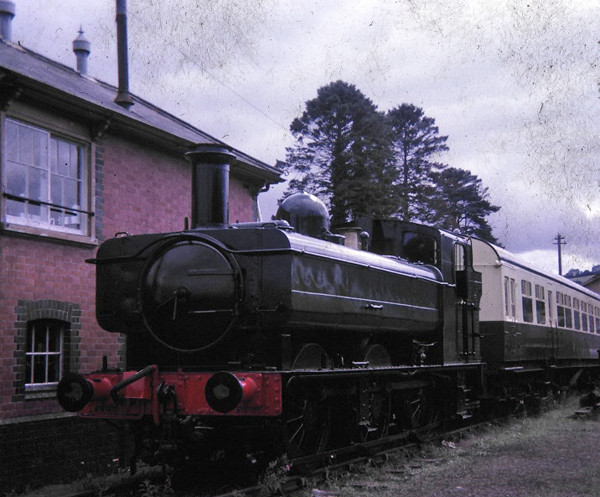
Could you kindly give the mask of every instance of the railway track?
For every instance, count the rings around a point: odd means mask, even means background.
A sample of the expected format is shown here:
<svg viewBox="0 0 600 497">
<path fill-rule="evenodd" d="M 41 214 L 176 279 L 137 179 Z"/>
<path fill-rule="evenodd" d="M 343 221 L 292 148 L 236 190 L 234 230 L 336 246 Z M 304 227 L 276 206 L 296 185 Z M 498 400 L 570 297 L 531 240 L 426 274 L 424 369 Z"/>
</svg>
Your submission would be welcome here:
<svg viewBox="0 0 600 497">
<path fill-rule="evenodd" d="M 490 423 L 486 422 L 473 424 L 442 433 L 434 432 L 439 427 L 435 424 L 381 439 L 352 445 L 310 456 L 289 460 L 279 460 L 272 466 L 259 473 L 250 473 L 241 469 L 237 472 L 230 466 L 226 472 L 223 468 L 211 468 L 202 470 L 195 474 L 195 483 L 192 488 L 186 483 L 183 489 L 176 488 L 174 495 L 195 495 L 205 497 L 228 497 L 282 495 L 308 487 L 315 486 L 329 479 L 366 466 L 381 466 L 394 455 L 401 453 L 408 457 L 419 449 L 424 443 L 434 443 L 448 438 L 455 439 Z M 93 497 L 109 495 L 115 497 L 146 495 L 141 488 L 153 489 L 157 496 L 160 488 L 164 488 L 168 473 L 157 470 L 133 476 L 117 483 L 105 486 L 98 484 L 89 489 L 71 494 L 65 497 Z M 228 481 L 223 481 L 222 474 L 227 474 Z M 236 475 L 236 481 L 232 481 L 231 473 Z"/>
<path fill-rule="evenodd" d="M 285 495 L 309 486 L 314 486 L 342 474 L 353 471 L 365 466 L 381 466 L 394 455 L 400 453 L 407 456 L 415 453 L 423 444 L 432 443 L 450 438 L 454 439 L 462 437 L 469 432 L 475 431 L 490 424 L 487 422 L 481 422 L 468 425 L 454 430 L 441 433 L 432 433 L 438 425 L 431 425 L 415 430 L 379 440 L 361 443 L 311 456 L 293 460 L 286 463 L 286 475 L 280 474 L 279 478 L 265 479 L 259 484 L 218 494 L 210 497 L 231 497 L 267 495 Z"/>
</svg>

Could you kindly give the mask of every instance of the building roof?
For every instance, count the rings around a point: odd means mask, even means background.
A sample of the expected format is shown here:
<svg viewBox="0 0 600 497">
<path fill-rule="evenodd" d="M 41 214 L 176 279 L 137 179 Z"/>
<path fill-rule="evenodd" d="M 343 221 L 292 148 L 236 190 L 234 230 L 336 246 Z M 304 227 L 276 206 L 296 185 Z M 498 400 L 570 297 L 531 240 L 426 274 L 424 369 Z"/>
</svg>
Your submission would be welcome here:
<svg viewBox="0 0 600 497">
<path fill-rule="evenodd" d="M 0 39 L 0 107 L 5 108 L 12 98 L 34 102 L 44 107 L 52 107 L 77 113 L 96 125 L 96 137 L 108 128 L 118 132 L 123 131 L 134 132 L 164 146 L 179 149 L 181 153 L 192 148 L 199 143 L 210 143 L 227 144 L 183 121 L 137 96 L 132 94 L 134 104 L 128 110 L 113 102 L 118 91 L 116 87 L 88 76 L 82 75 L 72 68 L 56 62 L 21 46 Z M 231 149 L 237 160 L 234 166 L 239 173 L 263 180 L 267 185 L 283 181 L 279 170 L 236 149 Z"/>
<path fill-rule="evenodd" d="M 582 273 L 576 276 L 567 276 L 570 280 L 583 286 L 588 288 L 592 284 L 600 279 L 600 273 L 586 272 L 587 273 Z"/>
</svg>

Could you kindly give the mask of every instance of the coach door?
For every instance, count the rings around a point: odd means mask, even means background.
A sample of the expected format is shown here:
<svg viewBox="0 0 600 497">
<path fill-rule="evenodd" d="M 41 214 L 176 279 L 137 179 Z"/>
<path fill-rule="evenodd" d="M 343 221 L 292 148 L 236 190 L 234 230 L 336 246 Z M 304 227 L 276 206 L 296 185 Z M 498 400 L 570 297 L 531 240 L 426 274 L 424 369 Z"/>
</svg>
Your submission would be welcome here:
<svg viewBox="0 0 600 497">
<path fill-rule="evenodd" d="M 482 286 L 481 274 L 473 269 L 472 262 L 472 250 L 471 245 L 463 242 L 456 242 L 454 252 L 454 264 L 457 305 L 456 313 L 457 327 L 457 351 L 465 358 L 479 356 L 479 304 L 481 296 Z"/>
</svg>

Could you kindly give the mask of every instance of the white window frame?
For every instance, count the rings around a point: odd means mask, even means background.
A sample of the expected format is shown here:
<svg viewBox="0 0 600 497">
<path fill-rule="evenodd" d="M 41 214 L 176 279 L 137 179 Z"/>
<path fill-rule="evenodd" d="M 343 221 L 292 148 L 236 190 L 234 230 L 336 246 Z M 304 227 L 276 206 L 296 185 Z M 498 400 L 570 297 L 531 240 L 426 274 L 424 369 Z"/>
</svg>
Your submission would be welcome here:
<svg viewBox="0 0 600 497">
<path fill-rule="evenodd" d="M 26 347 L 26 370 L 25 391 L 38 390 L 54 389 L 58 383 L 58 379 L 62 377 L 63 373 L 64 352 L 65 324 L 59 320 L 39 319 L 30 322 L 28 325 Z M 44 359 L 44 381 L 36 382 L 35 359 L 40 357 Z M 49 357 L 58 357 L 56 376 L 56 381 L 49 381 Z M 50 350 L 50 337 L 52 331 L 59 333 L 57 344 L 59 350 Z M 40 333 L 45 333 L 43 350 L 35 350 L 36 335 Z M 52 330 L 51 327 L 57 327 L 58 329 Z"/>
<path fill-rule="evenodd" d="M 11 116 L 6 116 L 2 121 L 2 208 L 2 221 L 5 229 L 33 234 L 42 234 L 94 244 L 93 235 L 92 144 L 64 133 L 57 133 L 48 128 Z M 30 154 L 29 163 L 21 160 L 21 150 L 19 147 L 19 157 L 9 157 L 9 129 L 16 131 L 28 130 L 40 140 L 37 148 L 38 156 L 35 160 L 35 148 Z M 34 192 L 12 190 L 9 179 L 9 172 L 11 168 L 17 172 L 21 167 L 27 176 L 39 174 L 40 187 Z M 53 165 L 52 154 L 58 159 L 57 147 L 68 147 L 71 154 L 68 165 L 61 169 L 73 168 L 67 173 Z M 21 197 L 24 209 L 17 216 L 10 213 L 11 206 L 19 206 Z M 73 201 L 65 205 L 65 192 L 70 192 Z M 78 222 L 69 227 L 66 222 L 70 219 Z M 27 188 L 32 183 L 26 183 Z"/>
</svg>

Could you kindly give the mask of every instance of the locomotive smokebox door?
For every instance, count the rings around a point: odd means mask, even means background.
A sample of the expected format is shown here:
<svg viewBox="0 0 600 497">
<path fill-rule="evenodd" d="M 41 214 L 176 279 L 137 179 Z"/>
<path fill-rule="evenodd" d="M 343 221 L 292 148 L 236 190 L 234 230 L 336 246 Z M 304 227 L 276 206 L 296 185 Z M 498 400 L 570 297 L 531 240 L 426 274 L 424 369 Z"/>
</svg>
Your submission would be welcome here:
<svg viewBox="0 0 600 497">
<path fill-rule="evenodd" d="M 162 248 L 156 251 L 150 259 L 142 279 L 141 297 L 144 320 L 148 329 L 157 340 L 168 347 L 185 352 L 198 351 L 209 347 L 222 339 L 236 320 L 240 298 L 240 271 L 234 258 L 218 248 L 192 238 L 165 244 Z"/>
</svg>

